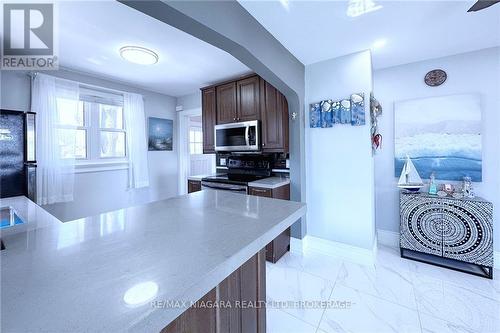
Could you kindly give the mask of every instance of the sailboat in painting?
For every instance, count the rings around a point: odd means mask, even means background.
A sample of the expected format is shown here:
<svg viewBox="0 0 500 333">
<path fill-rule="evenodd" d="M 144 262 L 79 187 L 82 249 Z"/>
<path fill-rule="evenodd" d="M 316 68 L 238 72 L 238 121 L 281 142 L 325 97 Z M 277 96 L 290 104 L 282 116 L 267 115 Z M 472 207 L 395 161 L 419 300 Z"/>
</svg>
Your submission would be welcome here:
<svg viewBox="0 0 500 333">
<path fill-rule="evenodd" d="M 411 191 L 417 191 L 424 186 L 422 180 L 408 154 L 406 157 L 406 161 L 403 167 L 398 183 L 398 187 Z"/>
</svg>

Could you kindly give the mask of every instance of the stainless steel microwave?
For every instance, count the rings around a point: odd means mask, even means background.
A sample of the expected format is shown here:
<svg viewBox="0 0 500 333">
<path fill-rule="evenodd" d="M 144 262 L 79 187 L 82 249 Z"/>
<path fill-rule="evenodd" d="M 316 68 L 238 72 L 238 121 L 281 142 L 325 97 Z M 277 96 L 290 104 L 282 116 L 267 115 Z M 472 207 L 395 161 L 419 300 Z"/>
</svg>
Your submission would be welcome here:
<svg viewBox="0 0 500 333">
<path fill-rule="evenodd" d="M 215 151 L 232 151 L 236 152 L 253 151 L 259 151 L 261 142 L 260 137 L 260 126 L 258 120 L 251 121 L 216 125 L 214 133 L 215 137 Z"/>
</svg>

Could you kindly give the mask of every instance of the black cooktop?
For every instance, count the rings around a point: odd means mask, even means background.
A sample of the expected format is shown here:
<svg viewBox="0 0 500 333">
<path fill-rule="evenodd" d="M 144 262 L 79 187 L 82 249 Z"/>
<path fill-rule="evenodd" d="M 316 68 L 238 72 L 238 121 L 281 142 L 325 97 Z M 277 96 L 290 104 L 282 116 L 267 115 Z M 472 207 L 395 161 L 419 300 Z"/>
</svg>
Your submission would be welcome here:
<svg viewBox="0 0 500 333">
<path fill-rule="evenodd" d="M 264 177 L 260 177 L 252 175 L 235 175 L 221 174 L 217 174 L 219 175 L 210 176 L 203 178 L 202 177 L 202 181 L 207 181 L 219 183 L 235 184 L 240 185 L 248 185 L 248 182 L 254 181 L 259 179 L 266 178 Z"/>
</svg>

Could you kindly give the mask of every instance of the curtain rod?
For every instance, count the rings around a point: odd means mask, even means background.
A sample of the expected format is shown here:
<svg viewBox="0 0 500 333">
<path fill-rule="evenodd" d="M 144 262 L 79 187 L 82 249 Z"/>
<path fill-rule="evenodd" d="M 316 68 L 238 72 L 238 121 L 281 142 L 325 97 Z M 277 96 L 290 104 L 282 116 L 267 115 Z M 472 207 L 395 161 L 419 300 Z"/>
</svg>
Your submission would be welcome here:
<svg viewBox="0 0 500 333">
<path fill-rule="evenodd" d="M 120 94 L 130 93 L 132 92 L 125 91 L 104 87 L 98 85 L 83 83 L 78 81 L 62 78 L 44 73 L 43 75 L 53 76 L 54 77 L 58 79 L 70 82 L 77 83 L 82 86 L 84 87 L 88 87 L 97 89 L 106 90 L 112 92 L 114 92 Z M 33 79 L 34 78 L 40 73 L 38 72 L 29 72 L 27 75 Z M 144 95 L 140 94 L 143 98 L 144 100 Z"/>
</svg>

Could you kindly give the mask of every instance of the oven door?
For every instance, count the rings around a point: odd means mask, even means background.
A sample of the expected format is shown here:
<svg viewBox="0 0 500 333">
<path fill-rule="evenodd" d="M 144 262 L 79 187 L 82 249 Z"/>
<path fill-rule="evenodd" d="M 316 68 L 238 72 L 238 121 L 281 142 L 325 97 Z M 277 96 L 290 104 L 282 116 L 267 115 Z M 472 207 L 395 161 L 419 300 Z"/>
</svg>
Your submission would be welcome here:
<svg viewBox="0 0 500 333">
<path fill-rule="evenodd" d="M 259 122 L 256 120 L 245 122 L 217 125 L 215 127 L 215 151 L 258 151 L 260 148 L 260 133 Z"/>
<path fill-rule="evenodd" d="M 247 194 L 247 186 L 243 185 L 231 184 L 215 182 L 206 181 L 202 181 L 201 186 L 202 186 L 202 190 L 210 189 L 215 190 L 220 190 L 229 191 L 240 194 Z"/>
</svg>

